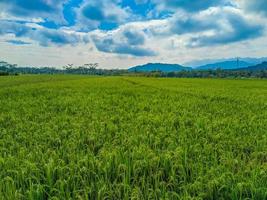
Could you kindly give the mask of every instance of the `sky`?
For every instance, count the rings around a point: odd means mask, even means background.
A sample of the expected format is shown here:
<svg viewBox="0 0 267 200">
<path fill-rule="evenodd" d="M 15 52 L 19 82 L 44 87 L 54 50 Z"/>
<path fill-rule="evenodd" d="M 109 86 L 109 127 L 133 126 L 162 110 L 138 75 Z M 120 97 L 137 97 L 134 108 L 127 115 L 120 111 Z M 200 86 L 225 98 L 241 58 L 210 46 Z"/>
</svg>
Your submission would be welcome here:
<svg viewBox="0 0 267 200">
<path fill-rule="evenodd" d="M 21 66 L 42 66 L 61 67 L 68 64 L 81 65 L 88 63 L 99 63 L 100 68 L 125 68 L 150 62 L 175 63 L 180 64 L 196 60 L 241 57 L 267 57 L 267 0 L 130 0 L 0 0 L 0 59 Z"/>
</svg>

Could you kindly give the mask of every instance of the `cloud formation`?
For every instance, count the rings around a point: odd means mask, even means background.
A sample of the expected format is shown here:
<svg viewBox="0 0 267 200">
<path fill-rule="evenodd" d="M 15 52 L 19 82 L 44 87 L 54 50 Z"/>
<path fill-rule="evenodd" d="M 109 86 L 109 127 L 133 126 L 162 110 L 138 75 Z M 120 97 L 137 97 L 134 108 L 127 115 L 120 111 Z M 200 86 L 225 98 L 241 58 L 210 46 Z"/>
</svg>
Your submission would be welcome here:
<svg viewBox="0 0 267 200">
<path fill-rule="evenodd" d="M 267 0 L 261 0 L 254 1 L 250 0 L 149 0 L 135 0 L 131 1 L 125 0 L 0 0 L 0 35 L 6 43 L 17 45 L 23 45 L 24 38 L 43 47 L 54 46 L 67 46 L 65 45 L 77 46 L 83 44 L 87 44 L 91 41 L 90 45 L 95 46 L 98 52 L 109 53 L 113 55 L 130 55 L 136 57 L 156 57 L 154 56 L 168 57 L 165 55 L 160 55 L 166 48 L 171 40 L 172 51 L 186 47 L 190 52 L 193 46 L 195 48 L 222 46 L 233 44 L 244 41 L 251 41 L 262 37 L 266 34 L 267 8 Z M 12 40 L 4 38 L 12 34 Z"/>
<path fill-rule="evenodd" d="M 248 11 L 250 11 L 257 14 L 258 13 L 259 13 L 267 17 L 267 1 L 265 0 L 239 0 L 241 4 L 241 6 L 242 6 Z"/>
<path fill-rule="evenodd" d="M 78 25 L 81 30 L 88 31 L 99 28 L 100 26 L 105 29 L 109 29 L 111 27 L 116 27 L 120 24 L 127 21 L 126 20 L 130 18 L 130 13 L 129 9 L 125 8 L 123 8 L 116 4 L 120 1 L 116 0 L 89 0 L 91 1 L 86 1 L 82 4 L 80 8 L 77 9 L 77 13 L 78 17 L 77 21 Z"/>
<path fill-rule="evenodd" d="M 6 40 L 6 42 L 11 44 L 18 45 L 26 45 L 31 44 L 31 43 L 20 40 Z"/>
<path fill-rule="evenodd" d="M 159 10 L 169 10 L 174 12 L 178 10 L 183 10 L 192 13 L 202 11 L 207 9 L 211 7 L 219 7 L 224 6 L 231 5 L 231 4 L 230 0 L 164 0 L 166 1 L 158 0 L 152 0 Z"/>
<path fill-rule="evenodd" d="M 0 35 L 10 34 L 20 38 L 21 37 L 29 38 L 30 39 L 36 41 L 42 46 L 48 46 L 52 45 L 59 46 L 63 46 L 68 44 L 73 45 L 75 45 L 79 43 L 88 43 L 89 41 L 87 36 L 85 35 L 83 36 L 76 33 L 69 33 L 65 31 L 61 30 L 47 29 L 48 28 L 38 27 L 32 26 L 32 24 L 27 24 L 15 22 L 5 21 L 0 21 Z"/>
<path fill-rule="evenodd" d="M 142 47 L 145 43 L 145 35 L 143 31 L 133 29 L 133 27 L 128 27 L 128 26 L 116 31 L 98 34 L 94 34 L 92 37 L 95 44 L 96 48 L 100 51 L 108 53 L 114 53 L 131 55 L 139 57 L 140 56 L 155 56 L 156 54 L 152 49 Z"/>
<path fill-rule="evenodd" d="M 171 33 L 180 35 L 185 34 L 191 34 L 189 42 L 188 47 L 207 46 L 219 45 L 224 45 L 230 43 L 256 38 L 261 36 L 264 30 L 264 26 L 256 22 L 252 22 L 244 17 L 240 11 L 235 8 L 227 7 L 222 8 L 214 8 L 201 12 L 197 14 L 185 14 L 174 16 L 170 21 L 170 29 Z"/>
<path fill-rule="evenodd" d="M 66 0 L 0 0 L 0 11 L 3 12 L 7 13 L 14 16 L 23 17 L 40 17 L 48 20 L 52 20 L 58 23 L 64 23 L 63 9 L 64 3 L 68 2 Z"/>
</svg>

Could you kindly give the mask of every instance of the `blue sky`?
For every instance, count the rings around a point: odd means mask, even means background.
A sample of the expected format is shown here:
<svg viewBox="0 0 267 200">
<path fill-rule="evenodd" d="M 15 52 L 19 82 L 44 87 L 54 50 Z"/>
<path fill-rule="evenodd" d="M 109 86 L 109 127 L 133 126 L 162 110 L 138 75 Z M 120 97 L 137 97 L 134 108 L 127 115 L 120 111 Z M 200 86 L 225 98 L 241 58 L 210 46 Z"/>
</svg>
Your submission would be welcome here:
<svg viewBox="0 0 267 200">
<path fill-rule="evenodd" d="M 262 57 L 267 55 L 267 22 L 267 0 L 261 0 L 167 0 L 33 0 L 0 0 L 0 59 L 21 65 L 34 66 L 54 66 L 59 67 L 69 63 L 73 63 L 78 65 L 91 62 L 98 62 L 102 68 L 126 68 L 133 65 L 149 62 L 182 63 L 202 59 L 211 59 L 231 57 Z"/>
</svg>

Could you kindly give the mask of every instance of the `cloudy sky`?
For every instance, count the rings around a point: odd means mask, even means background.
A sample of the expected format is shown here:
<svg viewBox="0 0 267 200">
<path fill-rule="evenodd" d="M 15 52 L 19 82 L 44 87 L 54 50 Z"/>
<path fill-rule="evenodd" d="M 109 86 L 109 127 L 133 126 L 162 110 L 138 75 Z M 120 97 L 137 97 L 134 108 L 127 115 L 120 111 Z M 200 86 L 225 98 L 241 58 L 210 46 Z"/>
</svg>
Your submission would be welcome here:
<svg viewBox="0 0 267 200">
<path fill-rule="evenodd" d="M 193 60 L 235 57 L 262 57 L 267 56 L 267 0 L 131 0 L 0 0 L 0 59 L 24 66 L 54 66 L 59 67 L 70 63 L 77 64 L 93 63 L 98 62 L 102 68 L 126 68 L 130 66 L 149 62 L 182 63 L 188 62 Z"/>
</svg>

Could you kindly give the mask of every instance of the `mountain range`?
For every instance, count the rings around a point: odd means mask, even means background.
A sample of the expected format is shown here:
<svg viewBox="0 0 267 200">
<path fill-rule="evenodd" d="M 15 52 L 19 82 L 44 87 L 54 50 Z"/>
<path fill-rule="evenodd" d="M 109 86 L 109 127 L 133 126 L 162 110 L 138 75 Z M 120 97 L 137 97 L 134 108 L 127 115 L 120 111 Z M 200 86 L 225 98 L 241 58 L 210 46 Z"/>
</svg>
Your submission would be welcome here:
<svg viewBox="0 0 267 200">
<path fill-rule="evenodd" d="M 249 58 L 251 59 L 246 59 L 252 62 L 248 62 L 243 60 L 230 60 L 212 63 L 193 67 L 189 67 L 177 64 L 156 63 L 150 63 L 129 68 L 128 71 L 131 72 L 149 72 L 154 71 L 171 72 L 175 72 L 193 70 L 214 70 L 218 69 L 229 70 L 254 70 L 267 69 L 266 64 L 267 66 L 267 62 L 262 61 L 262 59 L 255 59 Z"/>
<path fill-rule="evenodd" d="M 267 62 L 265 62 L 267 61 L 263 62 L 260 64 L 256 64 L 258 65 L 251 66 L 244 68 L 240 68 L 237 70 L 248 70 L 252 71 L 261 70 L 267 70 Z"/>
<path fill-rule="evenodd" d="M 218 59 L 206 59 L 196 60 L 188 62 L 181 64 L 184 66 L 189 66 L 195 68 L 201 66 L 202 66 L 213 63 L 219 63 L 227 61 L 236 61 L 237 59 L 238 58 L 222 58 Z M 267 61 L 267 57 L 256 58 L 248 57 L 243 57 L 238 59 L 245 62 L 250 63 L 253 65 L 255 65 L 261 63 L 265 61 Z"/>
<path fill-rule="evenodd" d="M 229 61 L 219 62 L 213 63 L 200 66 L 199 66 L 193 69 L 202 70 L 210 70 L 223 69 L 225 70 L 232 69 L 245 68 L 253 65 L 254 64 L 243 61 L 231 60 L 233 61 Z"/>
</svg>

